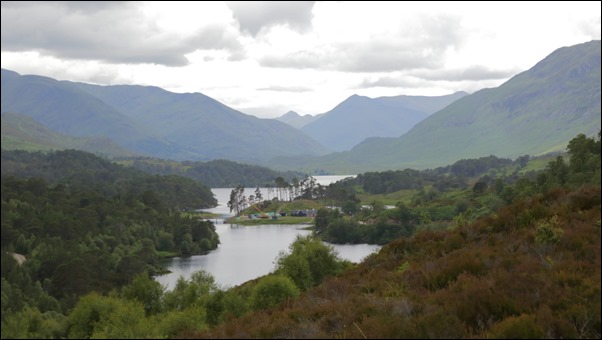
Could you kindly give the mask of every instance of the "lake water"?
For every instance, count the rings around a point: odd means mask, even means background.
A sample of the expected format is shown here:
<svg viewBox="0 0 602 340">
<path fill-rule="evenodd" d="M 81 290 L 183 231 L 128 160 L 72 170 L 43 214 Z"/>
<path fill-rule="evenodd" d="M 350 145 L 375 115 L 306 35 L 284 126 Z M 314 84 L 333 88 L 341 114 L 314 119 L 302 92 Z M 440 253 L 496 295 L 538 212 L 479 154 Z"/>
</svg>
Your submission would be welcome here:
<svg viewBox="0 0 602 340">
<path fill-rule="evenodd" d="M 217 283 L 224 288 L 235 286 L 264 275 L 274 270 L 276 260 L 280 252 L 287 252 L 289 246 L 298 235 L 307 235 L 312 232 L 304 229 L 308 225 L 275 225 L 241 226 L 222 223 L 224 218 L 220 218 L 215 221 L 216 231 L 220 238 L 221 243 L 216 250 L 204 255 L 170 259 L 166 266 L 172 273 L 155 278 L 168 289 L 172 289 L 180 276 L 189 279 L 194 272 L 202 269 L 213 275 Z M 378 250 L 381 246 L 364 244 L 354 245 L 333 245 L 333 248 L 338 252 L 340 257 L 355 262 L 359 262 L 368 255 Z M 220 214 L 226 217 L 231 215 L 229 209 L 226 205 L 232 188 L 218 188 L 212 189 L 219 203 L 217 207 L 205 210 Z M 315 176 L 317 181 L 324 185 L 349 176 Z M 246 196 L 254 194 L 255 189 L 248 188 L 244 191 Z M 267 198 L 267 189 L 261 188 L 263 197 Z"/>
</svg>

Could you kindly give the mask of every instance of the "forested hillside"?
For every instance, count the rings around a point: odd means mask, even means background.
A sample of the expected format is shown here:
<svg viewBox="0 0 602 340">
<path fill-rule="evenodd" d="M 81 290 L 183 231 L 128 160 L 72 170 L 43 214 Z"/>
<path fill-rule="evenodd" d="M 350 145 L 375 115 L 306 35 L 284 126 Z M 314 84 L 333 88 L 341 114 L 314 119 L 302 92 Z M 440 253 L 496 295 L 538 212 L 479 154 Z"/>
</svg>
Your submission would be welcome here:
<svg viewBox="0 0 602 340">
<path fill-rule="evenodd" d="M 48 153 L 17 151 L 2 151 L 1 160 L 2 178 L 13 176 L 21 178 L 40 178 L 52 185 L 63 185 L 69 187 L 73 186 L 96 192 L 109 198 L 138 196 L 148 191 L 172 209 L 196 209 L 216 206 L 217 202 L 209 188 L 198 182 L 179 176 L 162 176 L 150 175 L 139 170 L 118 165 L 96 156 L 82 151 L 72 150 L 66 150 Z"/>
<path fill-rule="evenodd" d="M 274 179 L 281 177 L 289 182 L 294 178 L 300 178 L 304 177 L 304 173 L 289 171 L 276 171 L 263 166 L 246 164 L 225 160 L 216 160 L 204 162 L 198 161 L 197 162 L 187 161 L 180 162 L 149 158 L 138 157 L 136 158 L 125 158 L 118 161 L 118 163 L 122 163 L 151 174 L 170 175 L 174 174 L 193 179 L 211 188 L 224 188 L 235 187 L 239 185 L 247 187 L 268 187 L 274 185 Z"/>
</svg>

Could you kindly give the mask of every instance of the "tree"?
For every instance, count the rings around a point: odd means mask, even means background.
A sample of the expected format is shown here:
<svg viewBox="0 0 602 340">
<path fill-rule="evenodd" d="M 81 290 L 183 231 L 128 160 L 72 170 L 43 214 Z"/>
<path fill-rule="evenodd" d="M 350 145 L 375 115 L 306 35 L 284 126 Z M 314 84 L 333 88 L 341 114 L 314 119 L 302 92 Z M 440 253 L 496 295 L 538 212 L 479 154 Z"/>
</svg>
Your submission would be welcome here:
<svg viewBox="0 0 602 340">
<path fill-rule="evenodd" d="M 344 267 L 344 263 L 332 247 L 325 244 L 310 235 L 304 236 L 299 235 L 296 239 L 289 247 L 290 253 L 280 253 L 277 261 L 277 271 L 291 278 L 300 289 L 304 290 L 320 283 L 327 277 L 337 275 Z"/>
<path fill-rule="evenodd" d="M 484 181 L 479 180 L 474 184 L 473 189 L 472 188 L 474 194 L 478 195 L 482 194 L 486 191 L 488 186 L 486 182 Z"/>
<path fill-rule="evenodd" d="M 278 304 L 289 299 L 299 296 L 300 291 L 290 278 L 280 275 L 270 275 L 272 276 L 267 276 L 261 279 L 254 288 L 251 295 L 251 304 L 254 309 L 258 310 L 267 308 Z"/>
<path fill-rule="evenodd" d="M 234 211 L 236 215 L 239 215 L 242 210 L 244 209 L 244 205 L 246 201 L 246 199 L 244 195 L 244 187 L 240 185 L 239 185 L 231 191 L 230 198 L 226 205 L 230 208 L 230 212 Z"/>
<path fill-rule="evenodd" d="M 284 194 L 285 190 L 284 190 L 288 185 L 288 184 L 282 177 L 278 177 L 275 179 L 275 183 L 278 190 L 278 199 L 280 200 L 284 200 Z"/>
<path fill-rule="evenodd" d="M 315 218 L 314 217 L 314 222 L 316 229 L 317 232 L 319 233 L 325 230 L 327 226 L 329 221 L 329 217 L 330 213 L 328 209 L 324 208 L 320 208 L 317 212 Z"/>
<path fill-rule="evenodd" d="M 146 315 L 158 314 L 162 309 L 162 300 L 165 289 L 160 283 L 150 278 L 147 272 L 145 272 L 135 276 L 131 283 L 123 288 L 122 292 L 122 296 L 130 300 L 134 300 L 139 302 L 143 305 Z"/>
<path fill-rule="evenodd" d="M 261 191 L 258 186 L 255 190 L 255 199 L 259 202 L 261 202 L 263 200 L 263 196 L 262 196 Z"/>
</svg>

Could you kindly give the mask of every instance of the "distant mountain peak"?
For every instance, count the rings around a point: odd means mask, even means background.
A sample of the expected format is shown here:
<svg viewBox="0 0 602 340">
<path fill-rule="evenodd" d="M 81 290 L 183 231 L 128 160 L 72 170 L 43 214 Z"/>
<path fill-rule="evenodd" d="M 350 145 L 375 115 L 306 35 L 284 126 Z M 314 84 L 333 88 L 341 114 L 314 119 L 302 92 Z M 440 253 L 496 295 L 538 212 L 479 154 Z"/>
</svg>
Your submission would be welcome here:
<svg viewBox="0 0 602 340">
<path fill-rule="evenodd" d="M 300 129 L 304 126 L 312 122 L 318 118 L 318 116 L 313 116 L 309 114 L 301 115 L 294 111 L 291 110 L 276 119 L 277 120 L 287 124 L 295 128 Z"/>
</svg>

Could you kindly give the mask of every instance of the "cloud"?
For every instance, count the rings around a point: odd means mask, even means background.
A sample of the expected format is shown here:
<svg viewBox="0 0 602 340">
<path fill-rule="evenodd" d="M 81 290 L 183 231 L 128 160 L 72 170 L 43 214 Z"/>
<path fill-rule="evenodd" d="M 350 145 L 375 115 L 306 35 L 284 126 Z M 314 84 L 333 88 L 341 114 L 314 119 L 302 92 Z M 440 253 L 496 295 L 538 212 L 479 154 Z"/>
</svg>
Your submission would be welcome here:
<svg viewBox="0 0 602 340">
<path fill-rule="evenodd" d="M 1 27 L 1 47 L 3 51 L 37 51 L 43 54 L 67 59 L 96 60 L 112 63 L 136 64 L 140 63 L 159 64 L 169 66 L 183 66 L 189 63 L 185 55 L 199 49 L 224 49 L 239 53 L 242 48 L 235 35 L 226 25 L 219 26 L 215 24 L 200 28 L 188 33 L 167 30 L 146 13 L 140 3 L 107 2 L 33 2 L 22 3 L 2 2 Z"/>
<path fill-rule="evenodd" d="M 410 80 L 406 78 L 396 77 L 390 77 L 386 76 L 375 79 L 366 79 L 360 83 L 357 87 L 358 88 L 386 87 L 399 88 L 408 87 L 412 87 L 416 86 L 416 82 Z"/>
<path fill-rule="evenodd" d="M 314 1 L 228 1 L 227 6 L 232 10 L 234 17 L 238 20 L 241 30 L 251 33 L 255 37 L 263 28 L 278 24 L 283 24 L 287 25 L 292 29 L 300 31 L 305 31 L 311 26 L 312 10 L 314 5 Z"/>
<path fill-rule="evenodd" d="M 394 27 L 394 32 L 380 35 L 378 31 L 370 36 L 360 37 L 350 37 L 342 41 L 320 41 L 311 47 L 281 54 L 276 51 L 272 51 L 259 58 L 260 65 L 268 67 L 305 69 L 309 68 L 347 72 L 387 72 L 442 67 L 445 60 L 446 51 L 461 45 L 463 38 L 459 17 L 451 16 L 433 16 L 419 15 L 407 23 L 401 23 Z M 361 22 L 354 24 L 362 26 Z M 344 31 L 345 27 L 340 28 Z"/>
<path fill-rule="evenodd" d="M 311 88 L 302 86 L 286 86 L 276 85 L 272 85 L 267 87 L 262 88 L 258 88 L 257 90 L 262 91 L 287 92 L 308 92 L 313 91 Z"/>
</svg>

